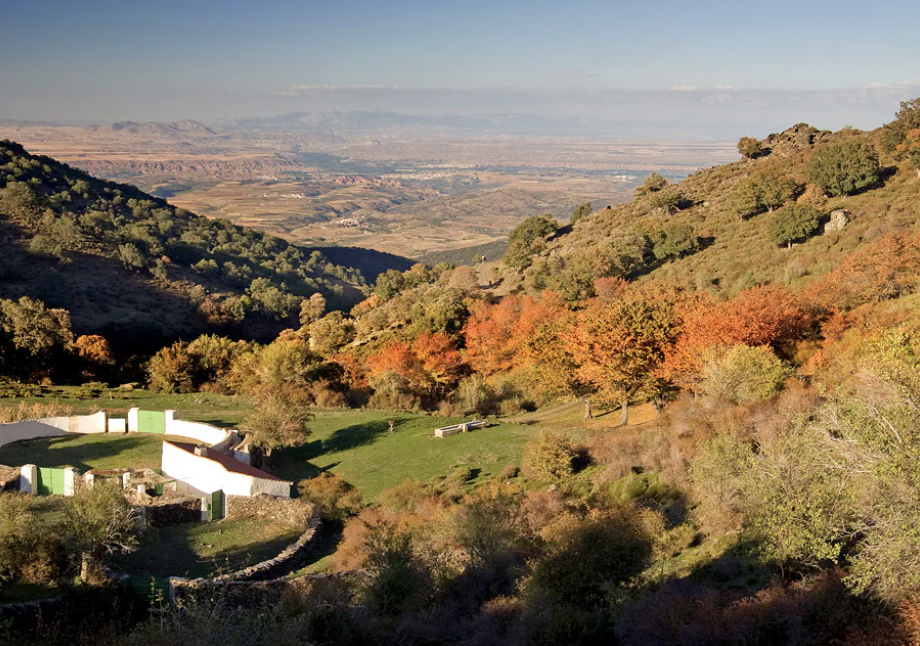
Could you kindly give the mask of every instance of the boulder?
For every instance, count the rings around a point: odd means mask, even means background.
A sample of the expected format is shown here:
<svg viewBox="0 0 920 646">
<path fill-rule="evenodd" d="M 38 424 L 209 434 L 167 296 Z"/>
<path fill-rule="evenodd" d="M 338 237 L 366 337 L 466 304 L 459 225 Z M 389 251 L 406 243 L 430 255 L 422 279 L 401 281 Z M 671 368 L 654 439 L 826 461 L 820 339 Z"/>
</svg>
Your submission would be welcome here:
<svg viewBox="0 0 920 646">
<path fill-rule="evenodd" d="M 824 225 L 824 234 L 832 232 L 838 232 L 843 230 L 849 222 L 849 212 L 843 209 L 836 209 L 830 213 L 830 221 Z"/>
</svg>

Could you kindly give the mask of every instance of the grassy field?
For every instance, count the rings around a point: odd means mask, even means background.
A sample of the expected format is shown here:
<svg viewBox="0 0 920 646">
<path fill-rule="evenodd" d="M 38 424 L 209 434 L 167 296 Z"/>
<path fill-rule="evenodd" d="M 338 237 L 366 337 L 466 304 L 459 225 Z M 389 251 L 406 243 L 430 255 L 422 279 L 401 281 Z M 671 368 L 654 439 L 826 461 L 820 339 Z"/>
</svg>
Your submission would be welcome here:
<svg viewBox="0 0 920 646">
<path fill-rule="evenodd" d="M 227 573 L 275 557 L 288 545 L 296 541 L 302 530 L 286 523 L 262 519 L 244 518 L 229 518 L 214 522 L 185 524 L 161 528 L 152 528 L 144 533 L 138 550 L 118 558 L 114 564 L 118 569 L 130 573 L 135 580 L 173 576 L 197 577 Z"/>
<path fill-rule="evenodd" d="M 0 464 L 11 466 L 21 466 L 25 464 L 34 464 L 41 467 L 61 468 L 71 466 L 84 472 L 91 469 L 139 468 L 161 468 L 162 440 L 191 441 L 186 438 L 163 435 L 133 433 L 129 435 L 115 434 L 74 435 L 36 439 L 13 443 L 0 448 Z"/>
<path fill-rule="evenodd" d="M 164 394 L 141 389 L 125 390 L 117 388 L 105 389 L 90 397 L 82 396 L 80 387 L 58 386 L 36 386 L 37 393 L 31 396 L 0 398 L 0 407 L 16 407 L 22 404 L 58 404 L 72 407 L 74 414 L 88 414 L 101 409 L 114 412 L 124 412 L 133 406 L 146 410 L 176 410 L 178 417 L 185 420 L 206 422 L 222 427 L 235 427 L 253 406 L 241 398 L 211 393 Z"/>
<path fill-rule="evenodd" d="M 320 413 L 311 425 L 312 438 L 306 445 L 277 452 L 273 457 L 273 472 L 283 478 L 296 481 L 325 470 L 338 474 L 357 487 L 366 500 L 373 500 L 384 490 L 409 479 L 425 481 L 435 476 L 447 474 L 454 466 L 468 466 L 477 471 L 477 480 L 482 480 L 497 474 L 505 466 L 519 463 L 524 443 L 538 431 L 534 428 L 517 424 L 498 424 L 492 427 L 441 439 L 433 437 L 434 428 L 465 421 L 461 419 L 393 412 L 344 410 Z M 393 434 L 388 431 L 388 419 L 396 422 Z"/>
</svg>

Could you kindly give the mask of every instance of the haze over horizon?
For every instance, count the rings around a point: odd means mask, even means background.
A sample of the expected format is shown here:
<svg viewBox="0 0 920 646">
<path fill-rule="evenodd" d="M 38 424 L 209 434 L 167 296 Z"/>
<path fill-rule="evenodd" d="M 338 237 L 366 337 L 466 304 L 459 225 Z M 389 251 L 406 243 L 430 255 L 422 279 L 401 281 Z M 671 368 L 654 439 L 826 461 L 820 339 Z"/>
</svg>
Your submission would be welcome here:
<svg viewBox="0 0 920 646">
<path fill-rule="evenodd" d="M 253 3 L 242 0 L 140 3 L 94 0 L 78 3 L 6 0 L 0 36 L 0 56 L 7 63 L 0 71 L 0 118 L 73 123 L 194 119 L 208 122 L 302 111 L 388 111 L 417 115 L 470 115 L 524 113 L 559 119 L 580 117 L 618 135 L 644 131 L 697 136 L 765 134 L 803 120 L 822 128 L 873 128 L 892 117 L 892 106 L 919 93 L 912 32 L 920 20 L 920 6 L 902 1 L 883 2 L 869 10 L 853 2 L 774 3 L 760 8 L 717 0 L 687 6 L 671 0 L 637 3 L 579 0 L 567 3 L 476 0 L 456 6 L 412 0 L 396 4 L 354 0 L 332 3 L 281 0 Z"/>
</svg>

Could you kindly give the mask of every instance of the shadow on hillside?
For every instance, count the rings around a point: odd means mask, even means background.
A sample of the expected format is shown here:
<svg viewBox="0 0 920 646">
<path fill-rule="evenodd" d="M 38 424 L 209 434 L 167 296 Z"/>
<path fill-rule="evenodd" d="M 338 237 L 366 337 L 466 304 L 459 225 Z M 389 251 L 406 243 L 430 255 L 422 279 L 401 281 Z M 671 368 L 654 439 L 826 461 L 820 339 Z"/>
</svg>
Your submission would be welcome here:
<svg viewBox="0 0 920 646">
<path fill-rule="evenodd" d="M 26 464 L 34 464 L 40 467 L 53 467 L 58 468 L 68 466 L 74 467 L 83 472 L 90 470 L 101 460 L 116 457 L 122 453 L 149 446 L 149 436 L 135 435 L 120 436 L 118 441 L 85 443 L 75 446 L 57 447 L 56 445 L 72 440 L 72 437 L 64 437 L 42 438 L 14 443 L 0 449 L 0 463 L 15 466 Z M 124 467 L 131 467 L 135 465 L 125 463 Z"/>
<path fill-rule="evenodd" d="M 322 442 L 322 453 L 329 453 L 345 451 L 364 445 L 372 443 L 382 436 L 389 434 L 389 423 L 384 419 L 363 424 L 355 425 L 337 430 L 328 438 Z M 394 431 L 399 429 L 404 420 L 394 420 Z"/>
</svg>

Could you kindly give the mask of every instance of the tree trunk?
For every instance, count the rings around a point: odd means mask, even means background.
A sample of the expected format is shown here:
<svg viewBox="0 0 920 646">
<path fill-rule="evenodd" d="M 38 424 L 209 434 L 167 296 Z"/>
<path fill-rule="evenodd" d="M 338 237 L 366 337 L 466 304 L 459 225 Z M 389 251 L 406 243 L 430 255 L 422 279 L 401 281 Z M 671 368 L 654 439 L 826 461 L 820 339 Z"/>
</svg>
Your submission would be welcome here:
<svg viewBox="0 0 920 646">
<path fill-rule="evenodd" d="M 81 556 L 80 578 L 83 583 L 89 583 L 93 562 L 92 556 L 88 552 L 83 552 Z"/>
<path fill-rule="evenodd" d="M 621 421 L 620 426 L 627 426 L 628 422 L 628 400 L 624 399 L 621 404 L 622 409 Z"/>
<path fill-rule="evenodd" d="M 584 415 L 584 419 L 593 419 L 591 401 L 589 398 L 585 398 L 583 401 L 585 408 Z"/>
</svg>

